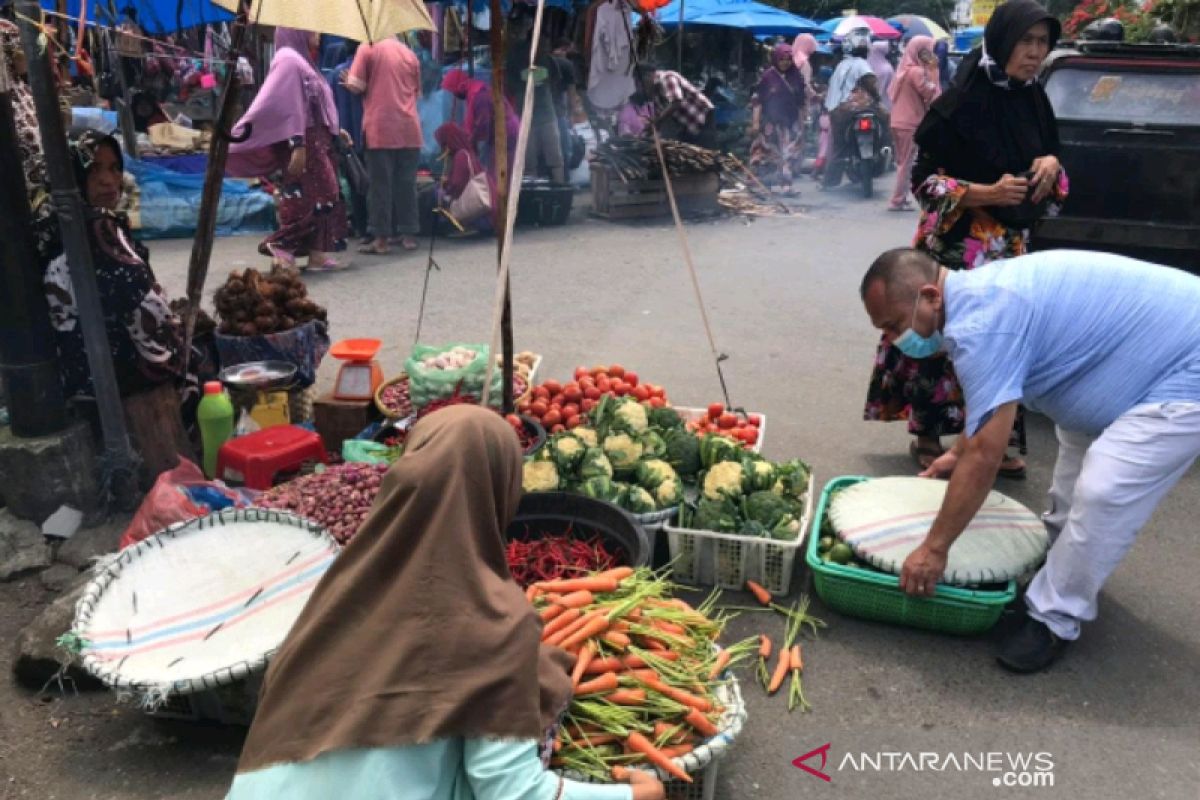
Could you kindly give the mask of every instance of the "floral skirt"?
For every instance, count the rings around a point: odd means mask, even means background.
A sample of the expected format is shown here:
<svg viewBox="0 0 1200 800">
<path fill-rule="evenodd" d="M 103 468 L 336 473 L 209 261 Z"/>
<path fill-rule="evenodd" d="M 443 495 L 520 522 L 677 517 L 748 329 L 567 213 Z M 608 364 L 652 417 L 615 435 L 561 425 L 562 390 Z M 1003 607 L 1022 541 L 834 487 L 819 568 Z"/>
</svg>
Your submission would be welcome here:
<svg viewBox="0 0 1200 800">
<path fill-rule="evenodd" d="M 306 169 L 298 182 L 285 181 L 279 184 L 276 195 L 279 229 L 260 244 L 259 252 L 270 257 L 272 245 L 297 257 L 307 256 L 310 251 L 333 252 L 345 249 L 348 226 L 347 214 L 333 158 L 332 138 L 324 128 L 308 128 L 305 138 Z"/>
<path fill-rule="evenodd" d="M 797 126 L 790 127 L 771 122 L 764 122 L 761 131 L 755 138 L 751 145 L 749 164 L 759 179 L 766 185 L 791 185 L 794 177 L 800 174 L 803 159 L 801 138 Z"/>
</svg>

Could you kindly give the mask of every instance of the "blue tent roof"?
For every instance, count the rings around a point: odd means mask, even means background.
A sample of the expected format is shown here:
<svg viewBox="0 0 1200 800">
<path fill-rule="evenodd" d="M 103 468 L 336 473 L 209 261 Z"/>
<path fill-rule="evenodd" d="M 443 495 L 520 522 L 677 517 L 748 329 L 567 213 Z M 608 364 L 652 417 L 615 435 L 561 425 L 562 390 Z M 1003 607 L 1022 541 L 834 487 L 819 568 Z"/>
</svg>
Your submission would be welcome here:
<svg viewBox="0 0 1200 800">
<path fill-rule="evenodd" d="M 123 18 L 122 11 L 129 6 L 136 10 L 138 23 L 147 34 L 160 35 L 199 25 L 232 20 L 234 15 L 228 11 L 215 5 L 209 0 L 115 0 L 118 17 Z M 108 13 L 108 0 L 94 0 L 87 5 L 89 21 L 105 25 L 113 24 Z M 67 14 L 74 18 L 79 15 L 80 0 L 67 0 Z M 50 11 L 57 10 L 56 0 L 41 0 L 42 7 Z"/>
<path fill-rule="evenodd" d="M 814 21 L 752 0 L 683 0 L 684 25 L 707 25 L 737 28 L 761 35 L 793 35 L 805 32 L 816 32 L 820 28 Z M 666 29 L 677 27 L 679 22 L 680 0 L 675 0 L 655 12 L 659 23 Z"/>
</svg>

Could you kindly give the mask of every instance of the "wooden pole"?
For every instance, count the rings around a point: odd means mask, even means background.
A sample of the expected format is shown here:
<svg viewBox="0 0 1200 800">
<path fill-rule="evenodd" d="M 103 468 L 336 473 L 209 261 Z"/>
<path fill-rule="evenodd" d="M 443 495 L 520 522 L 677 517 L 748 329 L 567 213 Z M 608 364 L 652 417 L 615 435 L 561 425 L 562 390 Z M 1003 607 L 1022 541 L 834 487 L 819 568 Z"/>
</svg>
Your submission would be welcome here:
<svg viewBox="0 0 1200 800">
<path fill-rule="evenodd" d="M 213 247 L 218 207 L 222 187 L 229 144 L 228 136 L 237 99 L 239 84 L 236 65 L 231 65 L 226 71 L 221 102 L 210 144 L 196 232 L 189 262 L 186 293 L 188 302 L 185 320 L 185 369 L 190 353 L 195 326 Z M 233 62 L 241 52 L 248 23 L 248 0 L 242 1 L 235 21 L 232 42 Z"/>
<path fill-rule="evenodd" d="M 682 73 L 682 67 L 684 43 L 684 35 L 685 25 L 684 21 L 686 0 L 680 0 L 677 33 L 677 71 Z"/>
<path fill-rule="evenodd" d="M 50 59 L 53 48 L 46 45 L 35 22 L 42 15 L 37 0 L 20 0 L 17 4 L 20 34 L 27 59 L 28 77 L 35 104 L 52 196 L 79 315 L 79 324 L 96 399 L 104 447 L 102 482 L 118 507 L 125 508 L 133 498 L 136 458 L 131 448 L 124 420 L 124 414 L 105 324 L 105 315 L 97 283 L 87 231 L 83 199 L 75 177 Z"/>
<path fill-rule="evenodd" d="M 490 0 L 491 21 L 490 38 L 492 69 L 492 89 L 495 162 L 497 178 L 496 219 L 498 265 L 505 245 L 509 183 L 508 145 L 506 103 L 504 91 L 505 50 L 502 0 Z M 502 350 L 502 393 L 504 413 L 512 413 L 514 409 L 513 386 L 513 336 L 510 286 L 506 282 L 501 324 Z"/>
</svg>

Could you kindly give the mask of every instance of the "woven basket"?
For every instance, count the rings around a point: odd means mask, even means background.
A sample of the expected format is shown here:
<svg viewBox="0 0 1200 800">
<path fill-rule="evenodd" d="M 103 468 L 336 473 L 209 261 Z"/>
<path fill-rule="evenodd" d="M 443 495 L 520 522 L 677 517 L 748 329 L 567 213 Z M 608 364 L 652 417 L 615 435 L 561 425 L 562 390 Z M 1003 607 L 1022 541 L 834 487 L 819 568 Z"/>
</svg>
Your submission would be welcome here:
<svg viewBox="0 0 1200 800">
<path fill-rule="evenodd" d="M 402 381 L 408 382 L 408 375 L 402 372 L 398 376 L 383 383 L 379 387 L 376 391 L 374 398 L 375 405 L 379 412 L 387 419 L 402 419 L 411 415 L 416 410 L 412 408 L 411 401 L 407 413 L 397 413 L 388 409 L 381 400 L 382 391 L 387 387 Z"/>
<path fill-rule="evenodd" d="M 252 508 L 227 510 L 173 525 L 99 564 L 78 603 L 71 633 L 77 638 L 84 668 L 111 688 L 139 693 L 144 706 L 156 709 L 171 695 L 192 693 L 234 683 L 262 671 L 287 634 L 318 581 L 339 553 L 338 544 L 321 526 L 286 512 Z"/>
</svg>

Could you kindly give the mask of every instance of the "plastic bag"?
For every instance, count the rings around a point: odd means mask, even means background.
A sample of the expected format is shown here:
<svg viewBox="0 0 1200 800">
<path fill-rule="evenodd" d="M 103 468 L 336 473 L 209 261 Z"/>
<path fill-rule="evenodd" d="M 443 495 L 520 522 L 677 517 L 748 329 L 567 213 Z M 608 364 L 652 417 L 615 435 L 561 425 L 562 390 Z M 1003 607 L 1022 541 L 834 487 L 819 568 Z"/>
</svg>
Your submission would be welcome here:
<svg viewBox="0 0 1200 800">
<path fill-rule="evenodd" d="M 488 345 L 470 344 L 451 344 L 440 347 L 416 345 L 405 363 L 405 371 L 410 380 L 410 398 L 414 407 L 419 409 L 434 401 L 450 397 L 458 390 L 460 394 L 480 399 L 488 368 L 489 350 Z M 442 369 L 425 367 L 424 362 L 426 358 L 439 356 L 450 352 L 455 348 L 463 348 L 474 351 L 475 357 L 464 367 L 457 369 Z M 491 404 L 499 406 L 500 400 L 502 372 L 498 369 L 494 371 L 489 400 Z"/>
<path fill-rule="evenodd" d="M 389 465 L 399 456 L 400 450 L 374 441 L 358 439 L 348 439 L 343 442 L 342 449 L 342 457 L 344 461 L 354 463 L 384 464 Z"/>
<path fill-rule="evenodd" d="M 175 523 L 203 516 L 215 511 L 230 507 L 247 507 L 252 504 L 255 494 L 251 490 L 231 489 L 220 482 L 207 480 L 199 466 L 189 460 L 182 458 L 176 467 L 159 475 L 150 491 L 143 500 L 130 524 L 123 533 L 119 543 L 121 549 L 137 543 Z"/>
</svg>

